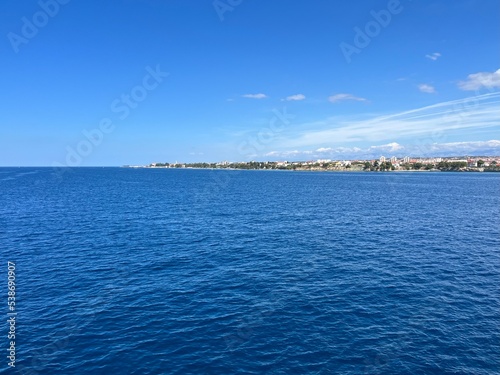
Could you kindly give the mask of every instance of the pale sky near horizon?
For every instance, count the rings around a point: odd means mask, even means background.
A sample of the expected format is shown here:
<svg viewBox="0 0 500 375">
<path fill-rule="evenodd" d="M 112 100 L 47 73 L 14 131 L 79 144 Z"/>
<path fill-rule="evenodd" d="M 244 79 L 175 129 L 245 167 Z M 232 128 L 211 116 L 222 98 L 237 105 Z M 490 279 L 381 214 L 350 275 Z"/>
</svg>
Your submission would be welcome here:
<svg viewBox="0 0 500 375">
<path fill-rule="evenodd" d="M 157 162 L 336 159 L 383 155 L 411 155 L 500 154 L 500 4 L 499 0 L 415 1 L 408 0 L 314 1 L 213 0 L 203 1 L 173 0 L 119 0 L 111 2 L 67 0 L 18 1 L 0 3 L 1 55 L 0 166 L 62 165 L 75 166 L 142 164 Z"/>
</svg>

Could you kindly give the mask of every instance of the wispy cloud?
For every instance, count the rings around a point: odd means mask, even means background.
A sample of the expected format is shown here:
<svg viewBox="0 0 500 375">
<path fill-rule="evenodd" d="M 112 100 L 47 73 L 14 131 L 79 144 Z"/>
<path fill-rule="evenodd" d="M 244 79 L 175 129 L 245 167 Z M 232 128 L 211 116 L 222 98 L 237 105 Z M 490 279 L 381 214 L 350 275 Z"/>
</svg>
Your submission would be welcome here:
<svg viewBox="0 0 500 375">
<path fill-rule="evenodd" d="M 437 52 L 433 52 L 435 53 L 425 55 L 425 57 L 431 60 L 436 61 L 437 59 L 441 57 L 441 53 Z"/>
<path fill-rule="evenodd" d="M 285 101 L 300 101 L 305 99 L 306 98 L 305 95 L 301 94 L 295 94 L 297 95 L 293 95 L 286 97 L 287 98 L 281 100 Z"/>
<path fill-rule="evenodd" d="M 431 85 L 427 84 L 419 84 L 418 87 L 421 92 L 428 93 L 434 93 L 436 92 L 435 88 Z"/>
<path fill-rule="evenodd" d="M 241 96 L 245 98 L 258 99 L 262 99 L 267 98 L 267 95 L 266 95 L 262 93 L 257 93 L 259 94 L 245 94 Z"/>
<path fill-rule="evenodd" d="M 329 101 L 333 103 L 349 100 L 358 101 L 367 101 L 367 99 L 360 97 L 355 96 L 351 94 L 344 93 L 340 93 L 340 94 L 333 95 L 328 98 Z"/>
<path fill-rule="evenodd" d="M 296 160 L 300 160 L 320 158 L 328 158 L 336 160 L 343 159 L 373 159 L 382 156 L 392 156 L 401 157 L 408 156 L 419 157 L 436 156 L 487 155 L 500 155 L 500 140 L 492 140 L 488 141 L 457 142 L 445 143 L 433 143 L 428 145 L 410 144 L 402 145 L 396 142 L 392 142 L 387 144 L 375 145 L 364 148 L 354 147 L 324 147 L 313 150 L 272 151 L 265 154 L 264 157 L 283 158 L 292 158 Z"/>
<path fill-rule="evenodd" d="M 500 68 L 495 72 L 481 72 L 473 74 L 468 75 L 467 80 L 458 82 L 458 87 L 463 90 L 467 91 L 471 91 L 478 90 L 482 88 L 492 89 L 496 88 L 500 88 Z"/>
<path fill-rule="evenodd" d="M 447 134 L 458 131 L 471 133 L 493 128 L 499 129 L 500 117 L 500 91 L 456 100 L 439 103 L 424 107 L 387 115 L 380 115 L 367 119 L 357 118 L 336 117 L 310 123 L 296 125 L 293 134 L 291 131 L 275 142 L 274 147 L 280 150 L 289 150 L 316 147 L 333 147 L 332 145 L 366 142 L 381 142 L 385 141 L 410 139 L 414 142 L 419 139 L 429 143 L 433 142 L 436 134 Z"/>
</svg>

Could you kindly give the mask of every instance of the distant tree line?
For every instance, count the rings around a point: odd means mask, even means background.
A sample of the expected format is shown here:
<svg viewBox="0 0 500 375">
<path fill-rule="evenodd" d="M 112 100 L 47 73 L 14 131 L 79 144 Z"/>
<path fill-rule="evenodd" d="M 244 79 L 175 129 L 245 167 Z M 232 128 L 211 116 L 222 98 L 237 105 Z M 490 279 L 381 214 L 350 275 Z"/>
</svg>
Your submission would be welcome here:
<svg viewBox="0 0 500 375">
<path fill-rule="evenodd" d="M 363 166 L 363 170 L 368 171 L 388 171 L 395 170 L 395 166 L 389 161 L 382 162 L 376 161 L 373 164 L 367 161 L 368 162 L 365 162 Z"/>
<path fill-rule="evenodd" d="M 436 164 L 434 163 L 423 163 L 419 162 L 413 163 L 406 163 L 401 165 L 402 168 L 406 170 L 430 170 L 451 171 L 457 171 L 463 169 L 467 167 L 467 162 L 454 162 L 442 161 Z"/>
<path fill-rule="evenodd" d="M 498 165 L 496 161 L 493 161 L 488 167 L 484 167 L 484 171 L 493 172 L 500 172 L 500 165 Z M 479 161 L 478 162 L 478 167 L 480 161 L 483 161 L 481 160 Z M 484 162 L 483 163 L 484 165 Z"/>
<path fill-rule="evenodd" d="M 177 168 L 201 168 L 224 169 L 264 170 L 353 170 L 376 171 L 392 171 L 397 168 L 389 161 L 381 162 L 377 160 L 373 162 L 369 161 L 348 163 L 330 162 L 331 161 L 309 163 L 301 162 L 284 163 L 268 161 L 269 162 L 260 162 L 254 161 L 246 162 L 224 163 L 205 163 L 207 162 L 181 164 L 177 163 L 155 163 L 154 167 Z M 418 162 L 401 164 L 398 169 L 407 170 L 431 170 L 448 171 L 471 170 L 478 170 L 473 168 L 467 168 L 467 163 L 463 161 L 442 161 L 438 163 L 426 163 Z M 477 167 L 482 168 L 486 171 L 500 172 L 500 166 L 494 161 L 488 166 L 484 166 L 485 162 L 482 160 L 477 160 Z"/>
</svg>

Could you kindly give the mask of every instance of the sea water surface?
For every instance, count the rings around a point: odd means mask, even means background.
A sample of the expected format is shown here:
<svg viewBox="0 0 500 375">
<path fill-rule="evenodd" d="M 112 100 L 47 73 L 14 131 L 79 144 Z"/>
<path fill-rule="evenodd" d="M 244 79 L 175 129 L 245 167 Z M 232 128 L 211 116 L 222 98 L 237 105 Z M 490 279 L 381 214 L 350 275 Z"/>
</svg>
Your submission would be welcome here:
<svg viewBox="0 0 500 375">
<path fill-rule="evenodd" d="M 50 168 L 1 168 L 0 173 L 0 248 L 2 263 L 2 313 L 7 320 L 7 260 L 16 262 L 16 369 L 10 373 L 29 374 L 496 374 L 500 373 L 500 174 L 474 173 L 337 173 L 101 168 L 79 168 L 54 171 Z M 8 350 L 7 326 L 4 322 L 0 343 L 3 354 Z M 1 356 L 0 372 L 9 372 L 6 355 Z"/>
</svg>

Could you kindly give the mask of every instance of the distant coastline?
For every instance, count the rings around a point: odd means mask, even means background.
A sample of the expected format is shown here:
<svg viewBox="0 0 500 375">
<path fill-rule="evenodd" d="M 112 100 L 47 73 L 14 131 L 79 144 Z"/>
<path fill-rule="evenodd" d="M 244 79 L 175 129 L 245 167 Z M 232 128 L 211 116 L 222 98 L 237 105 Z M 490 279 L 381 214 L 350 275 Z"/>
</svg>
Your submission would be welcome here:
<svg viewBox="0 0 500 375">
<path fill-rule="evenodd" d="M 364 160 L 331 160 L 327 159 L 310 161 L 267 161 L 231 162 L 225 161 L 217 163 L 200 162 L 196 163 L 162 163 L 158 162 L 147 165 L 128 165 L 122 166 L 128 168 L 180 169 L 247 170 L 267 170 L 312 171 L 351 172 L 403 172 L 407 171 L 418 172 L 444 172 L 448 171 L 471 172 L 500 172 L 500 156 L 463 157 L 409 158 L 411 157 L 400 158 L 392 157 L 388 159 L 382 156 L 378 159 Z"/>
</svg>

